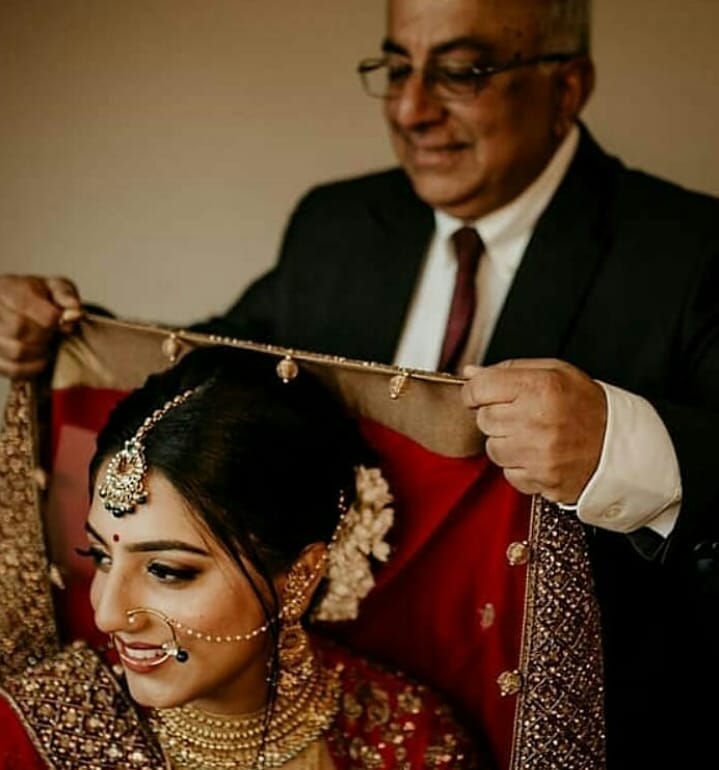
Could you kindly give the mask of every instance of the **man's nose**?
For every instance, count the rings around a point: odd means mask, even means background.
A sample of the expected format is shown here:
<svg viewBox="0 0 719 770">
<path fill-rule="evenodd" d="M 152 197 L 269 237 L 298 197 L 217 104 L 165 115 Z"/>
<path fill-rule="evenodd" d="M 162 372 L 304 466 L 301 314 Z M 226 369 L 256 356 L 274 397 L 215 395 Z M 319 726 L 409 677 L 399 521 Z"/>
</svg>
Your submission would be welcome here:
<svg viewBox="0 0 719 770">
<path fill-rule="evenodd" d="M 388 116 L 404 129 L 416 129 L 441 121 L 447 113 L 443 101 L 436 96 L 426 78 L 423 70 L 414 70 L 404 83 L 401 92 L 395 97 L 388 101 L 387 108 Z"/>
</svg>

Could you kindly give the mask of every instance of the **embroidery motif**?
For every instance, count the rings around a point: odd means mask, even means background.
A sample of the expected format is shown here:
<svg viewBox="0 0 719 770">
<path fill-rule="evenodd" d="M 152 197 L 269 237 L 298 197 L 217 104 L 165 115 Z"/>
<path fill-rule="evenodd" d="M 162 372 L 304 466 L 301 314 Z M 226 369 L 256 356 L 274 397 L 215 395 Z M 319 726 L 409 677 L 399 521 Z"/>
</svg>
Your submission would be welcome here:
<svg viewBox="0 0 719 770">
<path fill-rule="evenodd" d="M 36 447 L 34 417 L 35 397 L 33 386 L 28 382 L 18 382 L 13 384 L 7 400 L 4 428 L 0 437 L 0 676 L 20 671 L 46 655 L 54 653 L 59 647 L 50 587 L 51 571 L 45 549 L 40 516 L 40 495 L 47 479 L 35 466 Z M 55 578 L 62 578 L 55 567 Z"/>
<path fill-rule="evenodd" d="M 398 691 L 395 682 L 386 689 L 382 684 L 382 670 L 362 662 L 357 669 L 349 668 L 344 670 L 342 707 L 337 722 L 327 737 L 334 754 L 346 761 L 347 770 L 377 770 L 390 767 L 399 769 L 418 766 L 443 770 L 460 766 L 467 769 L 476 767 L 469 740 L 456 723 L 449 708 L 438 704 L 428 688 L 406 679 Z M 425 719 L 430 715 L 433 722 L 433 732 L 428 737 Z"/>
<path fill-rule="evenodd" d="M 3 682 L 3 688 L 31 731 L 34 744 L 43 757 L 52 757 L 55 770 L 159 770 L 168 768 L 155 742 L 148 734 L 129 699 L 98 657 L 84 643 L 76 643 L 73 647 Z"/>
<path fill-rule="evenodd" d="M 517 727 L 515 731 L 513 770 L 546 767 L 548 745 L 552 745 L 552 758 L 556 765 L 570 770 L 604 768 L 605 760 L 601 641 L 598 610 L 592 587 L 592 580 L 582 528 L 578 520 L 560 513 L 554 504 L 535 497 L 533 514 L 532 551 L 528 580 L 525 625 L 527 629 L 521 668 L 524 684 L 518 707 Z M 556 618 L 572 618 L 572 623 L 558 623 Z M 553 697 L 560 687 L 562 698 Z"/>
</svg>

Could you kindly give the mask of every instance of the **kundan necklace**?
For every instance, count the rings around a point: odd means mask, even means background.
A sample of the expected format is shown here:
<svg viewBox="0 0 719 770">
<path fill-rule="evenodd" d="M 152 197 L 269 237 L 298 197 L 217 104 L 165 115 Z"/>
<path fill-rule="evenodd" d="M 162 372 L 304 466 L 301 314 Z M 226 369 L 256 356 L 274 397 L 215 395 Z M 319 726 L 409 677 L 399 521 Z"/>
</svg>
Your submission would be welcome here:
<svg viewBox="0 0 719 770">
<path fill-rule="evenodd" d="M 246 770 L 278 768 L 296 757 L 329 728 L 339 708 L 340 688 L 339 670 L 330 670 L 318 666 L 314 674 L 291 700 L 280 696 L 276 702 L 268 726 L 265 710 L 242 716 L 226 716 L 209 714 L 189 706 L 154 711 L 149 722 L 175 770 Z"/>
</svg>

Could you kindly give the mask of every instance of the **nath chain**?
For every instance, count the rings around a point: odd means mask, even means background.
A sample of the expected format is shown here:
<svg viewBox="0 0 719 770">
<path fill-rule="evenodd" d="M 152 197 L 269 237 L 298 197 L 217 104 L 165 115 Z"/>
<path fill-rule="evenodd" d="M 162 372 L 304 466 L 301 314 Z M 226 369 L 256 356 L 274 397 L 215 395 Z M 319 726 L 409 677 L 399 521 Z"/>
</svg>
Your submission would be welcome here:
<svg viewBox="0 0 719 770">
<path fill-rule="evenodd" d="M 296 617 L 296 608 L 303 600 L 307 591 L 314 582 L 317 576 L 324 570 L 329 558 L 330 553 L 340 535 L 348 508 L 344 491 L 340 491 L 338 505 L 340 512 L 340 518 L 324 553 L 312 570 L 304 573 L 299 583 L 285 600 L 282 607 L 277 615 L 271 618 L 262 625 L 243 633 L 222 635 L 218 634 L 211 634 L 192 628 L 173 618 L 166 619 L 179 631 L 194 639 L 212 643 L 227 643 L 251 641 L 266 632 L 281 620 Z"/>
</svg>

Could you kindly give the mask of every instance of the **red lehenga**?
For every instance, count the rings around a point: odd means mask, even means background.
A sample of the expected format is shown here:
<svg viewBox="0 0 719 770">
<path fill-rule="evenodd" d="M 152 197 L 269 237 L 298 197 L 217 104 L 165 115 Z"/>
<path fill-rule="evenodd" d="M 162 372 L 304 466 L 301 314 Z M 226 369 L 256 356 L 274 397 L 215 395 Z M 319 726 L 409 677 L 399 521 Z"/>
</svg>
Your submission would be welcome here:
<svg viewBox="0 0 719 770">
<path fill-rule="evenodd" d="M 0 765 L 0 770 L 121 770 L 167 770 L 170 766 L 147 723 L 99 656 L 85 645 L 75 645 L 19 675 L 8 678 L 0 693 Z M 325 647 L 320 654 L 324 665 L 339 672 L 341 687 L 338 713 L 324 737 L 335 770 L 450 768 L 476 768 L 484 770 L 494 767 L 487 761 L 479 762 L 474 744 L 456 723 L 445 704 L 426 688 L 336 648 Z"/>
<path fill-rule="evenodd" d="M 486 737 L 494 764 L 501 770 L 604 770 L 602 679 L 599 619 L 581 525 L 549 504 L 518 494 L 482 455 L 482 444 L 471 414 L 461 406 L 456 381 L 449 377 L 382 366 L 92 317 L 61 346 L 52 382 L 51 439 L 36 450 L 33 393 L 27 385 L 13 389 L 0 456 L 0 566 L 15 561 L 0 580 L 0 661 L 0 677 L 23 670 L 29 656 L 42 657 L 57 650 L 60 642 L 80 638 L 96 644 L 87 597 L 88 565 L 74 559 L 73 546 L 83 542 L 82 525 L 87 504 L 86 469 L 96 433 L 112 405 L 129 390 L 194 346 L 219 343 L 258 348 L 278 358 L 280 375 L 306 367 L 340 393 L 376 451 L 396 499 L 395 525 L 391 531 L 392 557 L 376 574 L 377 587 L 363 600 L 358 621 L 321 628 L 351 650 L 399 668 L 436 689 L 453 704 L 478 735 Z M 46 541 L 53 564 L 65 583 L 61 591 L 48 582 Z M 51 469 L 49 488 L 44 469 Z"/>
</svg>

